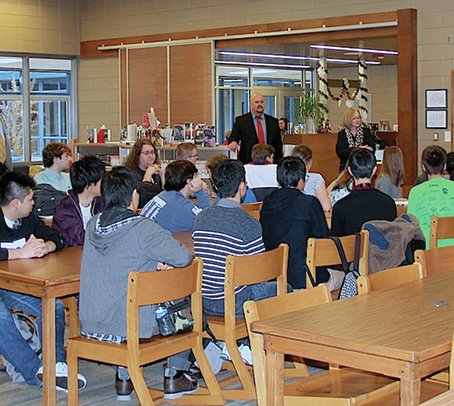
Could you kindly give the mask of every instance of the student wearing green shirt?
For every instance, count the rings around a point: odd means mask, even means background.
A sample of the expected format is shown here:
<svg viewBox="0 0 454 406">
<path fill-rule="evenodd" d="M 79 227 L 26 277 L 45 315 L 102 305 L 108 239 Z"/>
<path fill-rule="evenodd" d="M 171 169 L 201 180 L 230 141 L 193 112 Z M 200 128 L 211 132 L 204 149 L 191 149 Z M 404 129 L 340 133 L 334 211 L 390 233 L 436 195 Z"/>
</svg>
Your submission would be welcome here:
<svg viewBox="0 0 454 406">
<path fill-rule="evenodd" d="M 426 245 L 430 240 L 430 228 L 432 216 L 438 216 L 443 217 L 454 216 L 454 182 L 450 180 L 445 179 L 442 175 L 446 166 L 447 155 L 445 150 L 441 147 L 436 145 L 432 145 L 425 148 L 422 154 L 422 162 L 423 170 L 427 175 L 428 179 L 427 181 L 413 187 L 410 192 L 408 202 L 408 212 L 416 216 L 426 239 Z M 454 245 L 454 239 L 440 240 L 439 246 L 443 246 Z"/>
</svg>

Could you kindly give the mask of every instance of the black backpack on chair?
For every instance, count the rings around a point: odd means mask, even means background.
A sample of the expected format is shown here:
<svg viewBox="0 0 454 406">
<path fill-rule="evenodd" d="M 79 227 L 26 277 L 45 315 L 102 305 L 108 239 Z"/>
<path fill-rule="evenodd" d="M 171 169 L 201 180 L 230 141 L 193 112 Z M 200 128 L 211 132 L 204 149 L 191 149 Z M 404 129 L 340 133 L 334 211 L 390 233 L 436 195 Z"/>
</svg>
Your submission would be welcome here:
<svg viewBox="0 0 454 406">
<path fill-rule="evenodd" d="M 34 202 L 33 213 L 39 216 L 53 216 L 56 208 L 58 204 L 63 198 L 67 196 L 67 193 L 56 189 L 50 184 L 37 184 L 34 189 Z"/>
</svg>

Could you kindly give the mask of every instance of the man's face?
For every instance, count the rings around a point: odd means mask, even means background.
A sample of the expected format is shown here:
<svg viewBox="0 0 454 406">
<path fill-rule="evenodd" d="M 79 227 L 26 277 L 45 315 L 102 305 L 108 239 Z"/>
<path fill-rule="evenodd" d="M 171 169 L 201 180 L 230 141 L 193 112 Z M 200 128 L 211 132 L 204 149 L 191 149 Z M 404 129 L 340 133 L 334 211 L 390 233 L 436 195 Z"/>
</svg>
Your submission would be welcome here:
<svg viewBox="0 0 454 406">
<path fill-rule="evenodd" d="M 61 158 L 54 158 L 54 163 L 56 163 L 58 164 L 58 168 L 62 171 L 64 171 L 68 170 L 72 163 L 72 155 L 67 152 L 66 152 L 62 154 Z"/>
<path fill-rule="evenodd" d="M 30 189 L 29 193 L 24 198 L 23 202 L 17 201 L 19 202 L 17 208 L 16 212 L 17 214 L 17 218 L 24 218 L 28 216 L 31 212 L 33 208 L 34 204 L 33 195 L 33 190 Z"/>
<path fill-rule="evenodd" d="M 197 161 L 198 161 L 199 157 L 197 149 L 193 148 L 190 155 L 186 155 L 186 160 L 196 165 Z"/>
<path fill-rule="evenodd" d="M 255 94 L 251 97 L 251 101 L 250 103 L 251 107 L 250 107 L 252 115 L 261 115 L 264 111 L 264 97 L 260 94 Z"/>
</svg>

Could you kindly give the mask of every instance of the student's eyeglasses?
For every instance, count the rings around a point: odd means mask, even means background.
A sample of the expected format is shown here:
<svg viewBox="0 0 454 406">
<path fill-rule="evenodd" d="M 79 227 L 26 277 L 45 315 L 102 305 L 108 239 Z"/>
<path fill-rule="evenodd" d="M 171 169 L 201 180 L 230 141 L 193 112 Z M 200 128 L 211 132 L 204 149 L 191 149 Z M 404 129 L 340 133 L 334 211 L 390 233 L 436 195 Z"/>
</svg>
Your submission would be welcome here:
<svg viewBox="0 0 454 406">
<path fill-rule="evenodd" d="M 155 155 L 155 152 L 153 151 L 145 151 L 141 152 L 141 154 L 146 156 L 151 155 Z"/>
</svg>

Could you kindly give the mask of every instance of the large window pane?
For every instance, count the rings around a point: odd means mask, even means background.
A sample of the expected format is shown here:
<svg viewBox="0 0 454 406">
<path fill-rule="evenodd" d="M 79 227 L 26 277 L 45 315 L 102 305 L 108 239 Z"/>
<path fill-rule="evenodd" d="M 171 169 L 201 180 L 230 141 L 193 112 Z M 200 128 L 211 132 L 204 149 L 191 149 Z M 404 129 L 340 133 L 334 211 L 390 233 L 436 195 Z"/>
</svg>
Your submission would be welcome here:
<svg viewBox="0 0 454 406">
<path fill-rule="evenodd" d="M 18 94 L 21 92 L 22 74 L 22 58 L 12 57 L 0 57 L 0 93 Z"/>
<path fill-rule="evenodd" d="M 33 94 L 68 94 L 70 90 L 70 74 L 65 72 L 44 72 L 30 71 L 30 78 L 31 79 L 30 86 L 30 92 Z"/>
<path fill-rule="evenodd" d="M 232 66 L 230 67 L 217 66 L 218 82 L 218 86 L 223 87 L 248 87 L 249 78 L 249 68 L 241 68 Z"/>
<path fill-rule="evenodd" d="M 22 119 L 23 115 L 23 107 L 21 99 L 4 99 L 0 101 L 0 113 L 3 124 L 6 128 L 6 132 L 9 142 L 11 150 L 11 157 L 13 162 L 17 162 L 24 161 L 24 128 Z"/>
<path fill-rule="evenodd" d="M 32 99 L 31 106 L 31 161 L 40 161 L 42 158 L 42 151 L 47 143 L 57 141 L 66 143 L 68 140 L 68 100 L 44 100 Z"/>
<path fill-rule="evenodd" d="M 218 124 L 219 132 L 218 131 L 219 142 L 222 143 L 225 139 L 225 135 L 226 131 L 230 131 L 232 128 L 236 117 L 245 113 L 249 110 L 249 103 L 248 99 L 249 95 L 247 90 L 239 89 L 221 89 L 219 92 L 219 120 Z"/>
<path fill-rule="evenodd" d="M 274 69 L 256 68 L 252 69 L 253 82 L 253 86 L 261 86 L 284 87 L 301 87 L 302 79 L 302 70 L 286 70 Z"/>
</svg>

